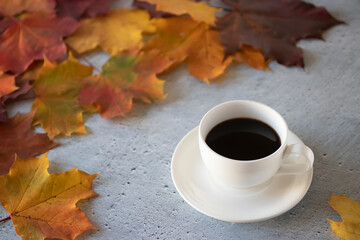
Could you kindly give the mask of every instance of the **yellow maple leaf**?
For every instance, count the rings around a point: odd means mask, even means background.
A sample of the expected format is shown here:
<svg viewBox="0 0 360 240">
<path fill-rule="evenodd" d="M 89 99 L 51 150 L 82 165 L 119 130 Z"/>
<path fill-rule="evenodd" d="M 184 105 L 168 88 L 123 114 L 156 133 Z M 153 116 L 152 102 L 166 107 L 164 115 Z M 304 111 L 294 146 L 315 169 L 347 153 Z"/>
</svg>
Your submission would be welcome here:
<svg viewBox="0 0 360 240">
<path fill-rule="evenodd" d="M 92 182 L 98 174 L 90 175 L 75 168 L 63 173 L 49 174 L 47 170 L 49 164 L 46 153 L 38 158 L 32 158 L 24 160 L 16 157 L 13 165 L 7 175 L 0 176 L 0 200 L 4 208 L 8 211 L 13 222 L 17 233 L 20 237 L 30 240 L 50 238 L 67 239 L 73 239 L 85 231 L 96 228 L 89 220 L 85 214 L 75 205 L 79 200 L 99 196 L 92 189 Z"/>
<path fill-rule="evenodd" d="M 145 11 L 141 10 L 122 9 L 120 10 L 114 10 L 108 14 L 87 19 L 82 20 L 82 26 L 72 35 L 66 39 L 66 43 L 74 50 L 79 53 L 82 53 L 94 49 L 99 46 L 104 50 L 111 55 L 115 55 L 119 52 L 135 47 L 141 47 L 143 43 L 143 38 L 142 33 L 147 32 L 149 33 L 155 31 L 154 27 L 151 23 L 149 14 Z"/>
<path fill-rule="evenodd" d="M 92 75 L 92 67 L 87 66 L 79 63 L 71 54 L 67 60 L 57 65 L 46 60 L 41 68 L 35 81 L 33 87 L 36 97 L 32 106 L 32 111 L 35 111 L 34 125 L 40 124 L 48 134 L 50 138 L 52 138 L 60 134 L 68 136 L 75 132 L 78 133 L 86 133 L 85 127 L 83 122 L 82 113 L 83 111 L 77 103 L 77 96 L 81 88 L 81 81 L 86 77 Z"/>
<path fill-rule="evenodd" d="M 328 202 L 330 206 L 338 212 L 342 218 L 343 222 L 336 222 L 329 219 L 328 220 L 334 233 L 344 240 L 360 240 L 360 202 L 352 200 L 344 195 L 338 196 L 331 193 L 331 200 Z"/>
<path fill-rule="evenodd" d="M 204 2 L 196 2 L 189 0 L 140 0 L 152 4 L 156 4 L 156 10 L 161 11 L 169 12 L 176 15 L 189 14 L 194 20 L 207 23 L 207 24 L 214 25 L 216 19 L 214 14 L 221 10 L 217 8 L 211 7 Z"/>
</svg>

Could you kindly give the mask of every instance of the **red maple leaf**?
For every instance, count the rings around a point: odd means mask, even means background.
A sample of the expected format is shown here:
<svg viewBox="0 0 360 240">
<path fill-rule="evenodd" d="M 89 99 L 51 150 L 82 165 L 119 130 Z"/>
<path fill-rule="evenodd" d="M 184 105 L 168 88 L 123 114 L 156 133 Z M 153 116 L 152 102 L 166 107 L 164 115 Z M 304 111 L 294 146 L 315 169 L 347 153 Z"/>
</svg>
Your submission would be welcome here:
<svg viewBox="0 0 360 240">
<path fill-rule="evenodd" d="M 63 41 L 63 37 L 72 34 L 81 24 L 69 17 L 59 18 L 51 14 L 42 14 L 38 13 L 29 15 L 23 20 L 12 25 L 3 32 L 0 37 L 0 70 L 5 71 L 10 71 L 18 74 L 24 72 L 29 65 L 35 60 L 43 59 L 45 55 L 47 59 L 52 60 L 60 59 L 66 56 L 66 47 Z"/>
<path fill-rule="evenodd" d="M 226 51 L 226 56 L 231 55 L 240 50 L 243 45 L 249 45 L 260 50 L 267 59 L 274 59 L 281 64 L 288 66 L 296 65 L 302 67 L 304 66 L 302 50 L 296 46 L 296 42 L 301 39 L 310 38 L 322 38 L 321 34 L 325 30 L 337 24 L 343 23 L 330 15 L 325 8 L 316 7 L 312 4 L 303 2 L 299 0 L 221 0 L 234 9 L 216 21 L 216 25 L 221 34 L 221 39 Z"/>
<path fill-rule="evenodd" d="M 35 133 L 31 128 L 32 123 L 34 114 L 33 113 L 23 114 L 18 114 L 12 118 L 9 122 L 4 123 L 0 123 L 0 174 L 6 174 L 10 168 L 14 160 L 15 154 L 16 154 L 21 158 L 25 159 L 36 156 L 45 152 L 52 148 L 56 147 L 58 144 L 50 140 L 46 134 Z"/>
</svg>

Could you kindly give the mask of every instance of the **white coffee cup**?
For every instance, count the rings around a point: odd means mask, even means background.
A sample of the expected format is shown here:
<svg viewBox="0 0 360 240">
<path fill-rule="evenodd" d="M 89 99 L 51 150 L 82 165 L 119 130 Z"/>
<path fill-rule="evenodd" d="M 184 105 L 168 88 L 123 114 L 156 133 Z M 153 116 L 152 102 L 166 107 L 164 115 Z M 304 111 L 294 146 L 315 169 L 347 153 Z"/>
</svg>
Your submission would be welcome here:
<svg viewBox="0 0 360 240">
<path fill-rule="evenodd" d="M 206 167 L 215 181 L 220 183 L 229 187 L 242 188 L 249 188 L 257 186 L 267 182 L 276 175 L 299 174 L 304 174 L 313 167 L 314 157 L 312 150 L 302 143 L 297 144 L 287 145 L 287 140 L 289 132 L 287 124 L 281 115 L 276 111 L 268 106 L 258 102 L 243 100 L 237 100 L 224 103 L 214 107 L 205 114 L 200 123 L 199 128 L 199 146 L 202 159 Z M 248 118 L 258 120 L 265 123 L 274 129 L 278 135 L 281 141 L 280 147 L 273 153 L 263 158 L 245 161 L 228 158 L 217 153 L 209 147 L 205 141 L 207 135 L 213 127 L 222 122 L 233 118 Z M 285 159 L 287 154 L 294 154 L 302 156 L 305 162 L 301 167 L 301 164 L 293 164 L 293 166 L 283 165 Z"/>
</svg>

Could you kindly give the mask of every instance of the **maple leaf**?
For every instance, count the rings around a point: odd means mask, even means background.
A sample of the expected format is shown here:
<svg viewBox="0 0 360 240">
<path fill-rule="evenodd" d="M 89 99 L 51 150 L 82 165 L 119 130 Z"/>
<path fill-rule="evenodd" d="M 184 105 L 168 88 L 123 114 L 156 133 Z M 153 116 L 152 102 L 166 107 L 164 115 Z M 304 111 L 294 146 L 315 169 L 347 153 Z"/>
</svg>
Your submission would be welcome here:
<svg viewBox="0 0 360 240">
<path fill-rule="evenodd" d="M 216 21 L 216 25 L 221 34 L 221 40 L 225 47 L 227 56 L 235 53 L 245 45 L 251 46 L 260 50 L 266 59 L 274 59 L 283 65 L 290 66 L 294 65 L 304 67 L 302 50 L 296 46 L 296 42 L 301 39 L 310 38 L 317 38 L 321 39 L 322 32 L 327 29 L 342 22 L 334 18 L 323 8 L 316 7 L 312 4 L 300 1 L 276 0 L 255 0 L 251 1 L 245 0 L 221 0 L 234 9 Z"/>
<path fill-rule="evenodd" d="M 17 233 L 22 238 L 32 240 L 50 238 L 65 239 L 67 240 L 74 239 L 79 235 L 87 230 L 96 228 L 89 220 L 85 214 L 75 204 L 80 200 L 98 196 L 92 189 L 92 182 L 98 174 L 90 175 L 75 168 L 62 173 L 49 174 L 47 170 L 49 163 L 46 153 L 38 158 L 23 159 L 16 157 L 13 165 L 7 175 L 0 176 L 0 200 L 5 209 L 8 211 L 13 222 Z"/>
<path fill-rule="evenodd" d="M 62 38 L 74 32 L 78 28 L 80 24 L 71 18 L 59 18 L 49 14 L 37 14 L 29 14 L 25 19 L 14 24 L 5 30 L 0 37 L 0 69 L 3 71 L 11 71 L 15 73 L 22 73 L 35 60 L 39 60 L 44 58 L 44 56 L 50 60 L 54 60 L 62 58 L 66 56 L 66 47 L 63 42 Z"/>
<path fill-rule="evenodd" d="M 75 132 L 78 133 L 86 133 L 85 127 L 83 122 L 82 113 L 83 111 L 77 103 L 77 96 L 81 88 L 81 81 L 86 77 L 92 75 L 92 67 L 87 66 L 79 63 L 71 54 L 67 60 L 57 65 L 46 60 L 38 75 L 38 76 L 33 85 L 33 87 L 36 97 L 32 106 L 32 109 L 35 113 L 34 124 L 40 124 L 49 135 L 52 138 L 60 134 L 68 136 Z"/>
<path fill-rule="evenodd" d="M 143 44 L 142 32 L 153 32 L 155 29 L 151 23 L 149 14 L 146 11 L 140 10 L 122 9 L 120 10 L 115 10 L 104 16 L 98 16 L 92 19 L 86 19 L 82 20 L 82 26 L 72 35 L 66 39 L 66 43 L 74 50 L 78 53 L 82 53 L 94 49 L 99 46 L 104 50 L 111 55 L 114 55 L 121 51 L 140 46 Z"/>
<path fill-rule="evenodd" d="M 98 109 L 102 117 L 112 117 L 122 115 L 131 110 L 132 104 L 134 98 L 146 102 L 164 98 L 163 87 L 164 82 L 158 79 L 151 69 L 148 64 L 143 64 L 142 67 L 137 66 L 140 57 L 129 55 L 130 56 L 120 55 L 117 56 L 113 56 L 103 65 L 101 74 L 88 77 L 83 82 L 84 86 L 79 94 L 79 101 L 80 105 L 95 105 Z"/>
<path fill-rule="evenodd" d="M 14 160 L 15 154 L 22 158 L 28 158 L 36 156 L 45 152 L 59 145 L 50 140 L 46 134 L 35 133 L 31 128 L 32 123 L 33 119 L 33 113 L 21 114 L 17 114 L 7 122 L 3 123 L 0 123 L 0 174 L 6 174 L 10 168 Z"/>
<path fill-rule="evenodd" d="M 10 75 L 4 74 L 0 72 L 0 98 L 5 95 L 7 95 L 14 91 L 18 89 L 19 88 L 15 86 L 15 77 L 14 75 Z"/>
<path fill-rule="evenodd" d="M 78 19 L 81 17 L 94 17 L 99 14 L 104 14 L 109 12 L 110 10 L 110 4 L 113 0 L 100 0 L 102 1 L 96 0 L 56 0 L 57 4 L 57 14 L 60 16 L 67 16 L 72 17 L 76 19 Z"/>
<path fill-rule="evenodd" d="M 224 59 L 224 49 L 220 42 L 220 36 L 218 31 L 209 29 L 207 25 L 201 24 L 198 29 L 199 33 L 197 38 L 193 40 L 193 44 L 189 50 L 187 62 L 188 69 L 190 74 L 191 75 L 206 82 L 209 82 L 209 80 L 215 78 L 223 73 L 232 60 L 231 58 Z"/>
<path fill-rule="evenodd" d="M 206 82 L 220 75 L 231 62 L 231 58 L 224 59 L 224 49 L 220 41 L 219 31 L 211 29 L 209 25 L 195 21 L 190 18 L 172 17 L 173 18 L 157 19 L 154 22 L 157 28 L 157 33 L 155 37 L 149 41 L 143 49 L 146 52 L 155 49 L 159 50 L 159 55 L 168 58 L 171 62 L 173 66 L 187 59 L 188 68 L 191 75 Z"/>
<path fill-rule="evenodd" d="M 338 196 L 331 193 L 331 200 L 328 202 L 330 206 L 338 212 L 342 218 L 343 222 L 336 222 L 329 219 L 328 220 L 334 233 L 342 239 L 347 240 L 356 240 L 360 239 L 360 202 L 352 200 L 344 195 Z"/>
<path fill-rule="evenodd" d="M 20 13 L 24 11 L 33 12 L 53 12 L 55 5 L 55 0 L 9 0 L 7 1 L 0 1 L 0 12 L 1 14 L 11 16 Z"/>
<path fill-rule="evenodd" d="M 168 12 L 176 15 L 189 14 L 194 20 L 212 25 L 215 23 L 215 13 L 221 10 L 208 5 L 204 2 L 196 2 L 189 0 L 142 0 L 141 1 L 156 5 L 156 10 L 161 11 Z"/>
</svg>

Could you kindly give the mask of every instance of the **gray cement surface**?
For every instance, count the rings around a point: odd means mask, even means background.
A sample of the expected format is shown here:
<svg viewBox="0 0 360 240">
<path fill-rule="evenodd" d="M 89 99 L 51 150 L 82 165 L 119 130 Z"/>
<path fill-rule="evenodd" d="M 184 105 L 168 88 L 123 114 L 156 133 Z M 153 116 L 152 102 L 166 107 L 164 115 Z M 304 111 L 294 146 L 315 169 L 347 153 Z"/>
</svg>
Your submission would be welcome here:
<svg viewBox="0 0 360 240">
<path fill-rule="evenodd" d="M 306 71 L 299 68 L 288 68 L 275 63 L 270 64 L 271 72 L 255 70 L 244 65 L 232 65 L 217 82 L 208 85 L 190 76 L 185 67 L 181 66 L 171 73 L 159 76 L 166 81 L 165 91 L 168 95 L 165 100 L 151 105 L 136 103 L 132 112 L 124 118 L 102 119 L 96 114 L 85 115 L 86 127 L 90 134 L 56 138 L 63 145 L 49 152 L 50 168 L 51 173 L 64 171 L 76 167 L 89 173 L 101 173 L 94 183 L 94 190 L 99 193 L 100 197 L 81 202 L 79 206 L 99 229 L 87 232 L 77 239 L 283 239 L 340 239 L 332 233 L 326 218 L 341 221 L 340 217 L 327 203 L 330 198 L 330 191 L 336 194 L 345 194 L 351 198 L 360 201 L 360 48 L 360 2 L 356 0 L 314 0 L 313 3 L 326 7 L 334 16 L 347 22 L 347 25 L 340 25 L 331 29 L 324 34 L 326 41 L 314 40 L 300 41 L 298 45 L 304 49 Z M 202 116 L 212 107 L 227 100 L 244 99 L 259 101 L 273 107 L 283 115 L 292 131 L 296 133 L 315 153 L 314 175 L 312 185 L 303 200 L 292 209 L 279 217 L 262 222 L 246 224 L 237 224 L 216 220 L 199 213 L 185 202 L 177 192 L 171 178 L 170 167 L 172 154 L 177 144 L 185 134 L 198 125 Z M 11 222 L 0 223 L 0 239 L 19 239 Z M 105 54 L 98 54 L 88 58 L 97 66 L 101 66 L 109 56 Z M 31 102 L 11 107 L 11 113 L 15 115 L 16 111 L 28 112 Z M 7 216 L 4 209 L 0 207 L 0 219 Z"/>
</svg>

